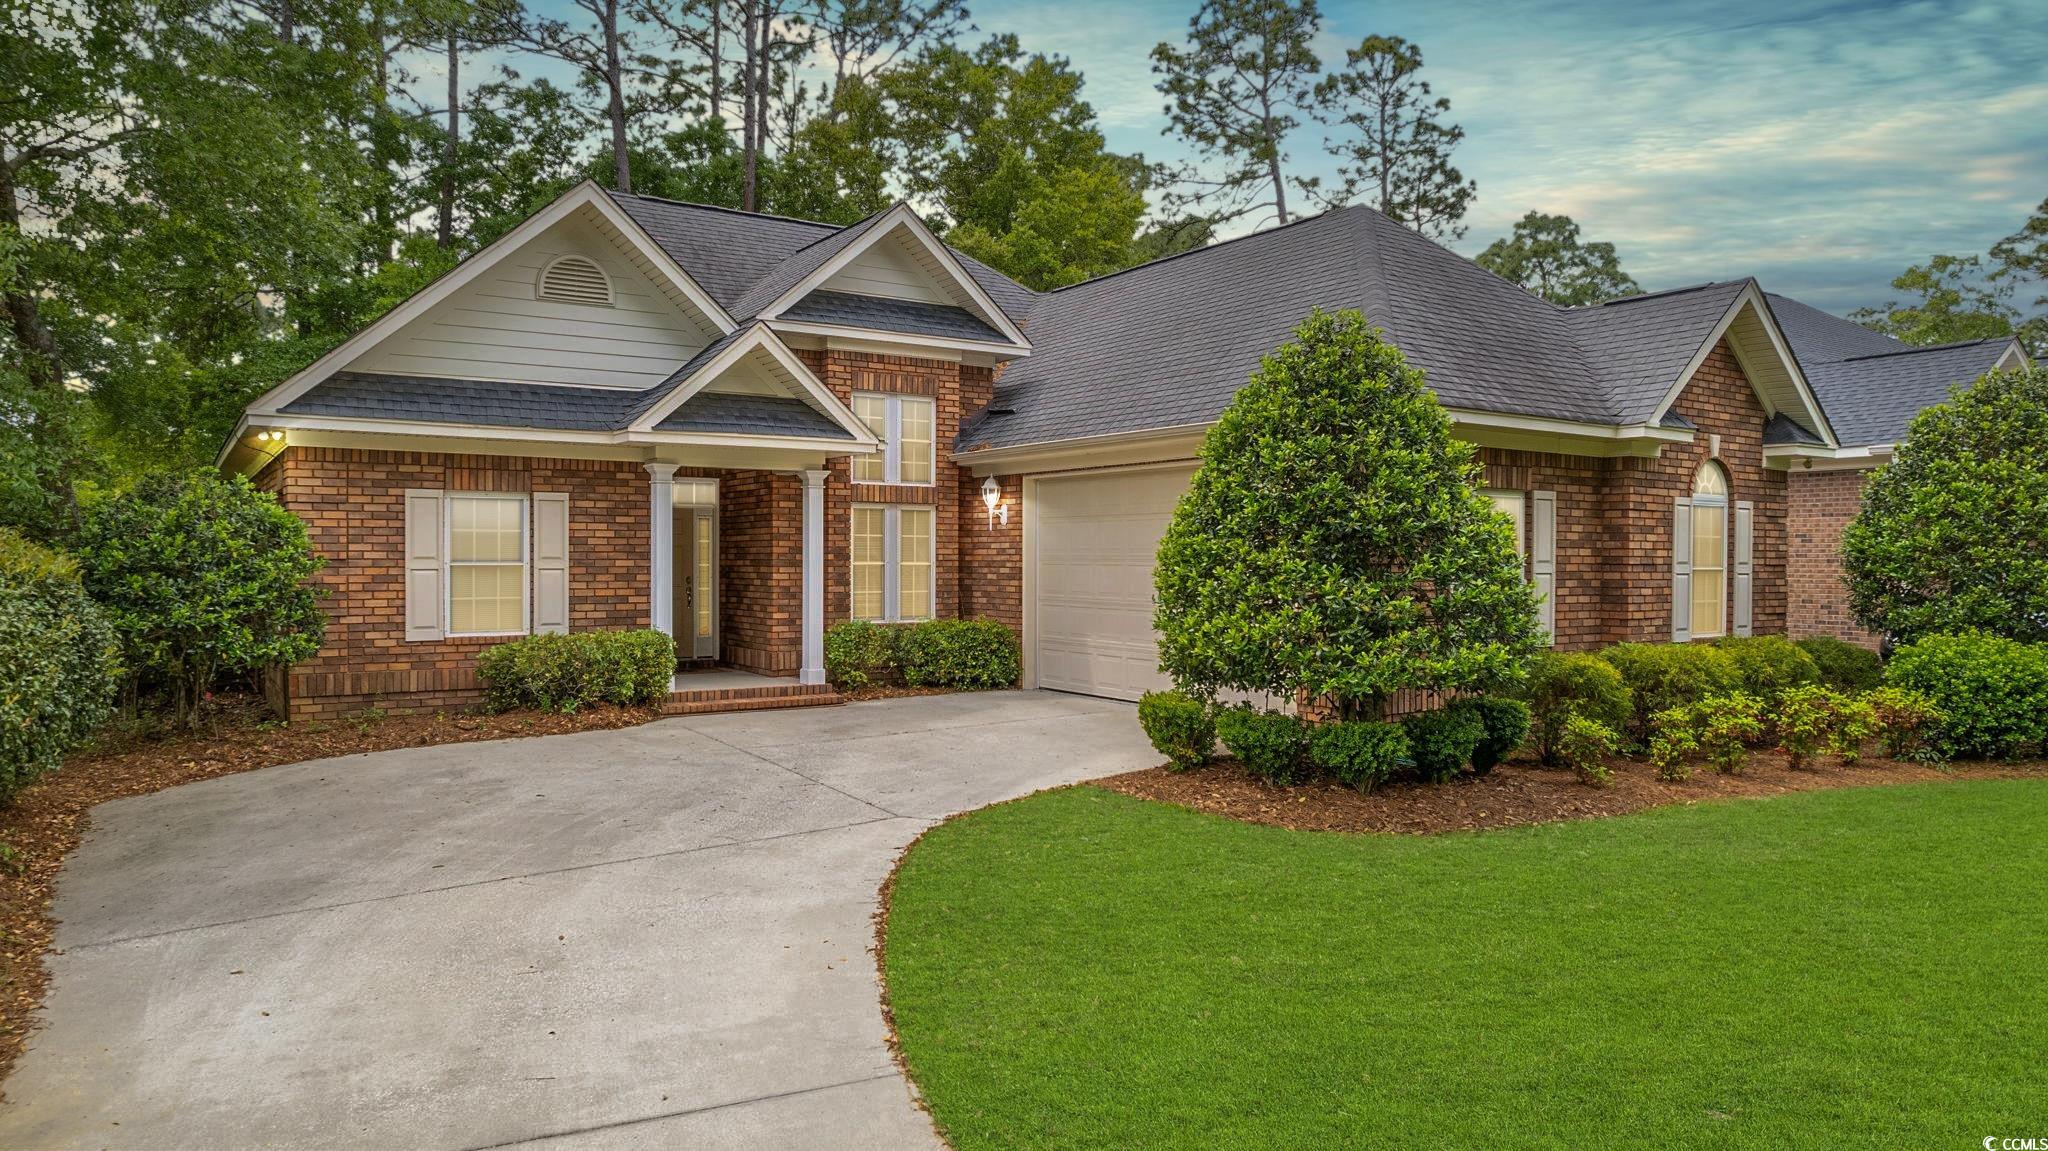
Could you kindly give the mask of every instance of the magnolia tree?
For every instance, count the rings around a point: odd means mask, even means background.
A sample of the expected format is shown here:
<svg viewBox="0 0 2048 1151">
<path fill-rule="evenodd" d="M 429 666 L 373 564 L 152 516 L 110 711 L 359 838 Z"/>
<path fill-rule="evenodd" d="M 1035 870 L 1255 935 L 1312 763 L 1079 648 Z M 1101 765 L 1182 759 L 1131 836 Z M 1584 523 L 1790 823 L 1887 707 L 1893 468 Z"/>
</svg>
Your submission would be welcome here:
<svg viewBox="0 0 2048 1151">
<path fill-rule="evenodd" d="M 1861 509 L 1843 534 L 1842 558 L 1852 611 L 1864 628 L 1909 642 L 1924 635 L 1975 630 L 2023 641 L 2048 642 L 2048 366 L 1992 373 L 1915 417 L 1893 463 L 1877 471 L 1865 487 Z"/>
<path fill-rule="evenodd" d="M 84 584 L 107 613 L 119 636 L 132 682 L 166 688 L 181 723 L 195 722 L 200 703 L 218 677 L 311 659 L 321 645 L 324 623 L 310 578 L 322 566 L 302 522 L 242 476 L 224 477 L 208 469 L 155 475 L 89 511 L 81 547 Z"/>
<path fill-rule="evenodd" d="M 1515 682 L 1540 643 L 1536 596 L 1523 576 L 1510 523 L 1475 488 L 1474 448 L 1451 438 L 1451 422 L 1415 369 L 1356 312 L 1316 312 L 1297 329 L 1294 341 L 1268 355 L 1204 441 L 1201 466 L 1161 542 L 1155 576 L 1162 667 L 1186 690 L 1205 697 L 1231 690 L 1318 699 L 1348 718 L 1379 716 L 1390 694 L 1405 688 L 1486 690 Z"/>
</svg>

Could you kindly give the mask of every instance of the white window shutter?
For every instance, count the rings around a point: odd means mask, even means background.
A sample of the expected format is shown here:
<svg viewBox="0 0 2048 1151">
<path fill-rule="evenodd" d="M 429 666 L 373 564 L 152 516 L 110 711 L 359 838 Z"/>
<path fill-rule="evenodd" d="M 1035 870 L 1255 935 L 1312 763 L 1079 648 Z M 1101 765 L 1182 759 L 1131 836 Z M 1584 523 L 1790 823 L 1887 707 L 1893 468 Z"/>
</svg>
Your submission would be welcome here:
<svg viewBox="0 0 2048 1151">
<path fill-rule="evenodd" d="M 1737 501 L 1734 505 L 1733 546 L 1733 590 L 1734 634 L 1738 636 L 1749 636 L 1753 633 L 1752 582 L 1753 520 L 1754 506 L 1752 501 Z"/>
<path fill-rule="evenodd" d="M 1674 510 L 1672 552 L 1673 559 L 1672 578 L 1672 638 L 1674 642 L 1685 642 L 1691 638 L 1692 521 L 1692 499 L 1681 498 L 1675 501 Z"/>
<path fill-rule="evenodd" d="M 443 639 L 445 533 L 443 529 L 444 502 L 442 491 L 409 489 L 405 493 L 405 633 L 407 641 L 430 641 Z"/>
<path fill-rule="evenodd" d="M 1535 491 L 1532 495 L 1532 509 L 1530 531 L 1530 579 L 1541 599 L 1538 612 L 1541 625 L 1554 644 L 1556 579 L 1555 553 L 1556 547 L 1556 493 L 1552 491 Z"/>
<path fill-rule="evenodd" d="M 533 494 L 533 526 L 534 632 L 539 633 L 566 633 L 569 629 L 568 582 L 568 535 L 569 495 L 565 493 L 537 493 Z"/>
</svg>

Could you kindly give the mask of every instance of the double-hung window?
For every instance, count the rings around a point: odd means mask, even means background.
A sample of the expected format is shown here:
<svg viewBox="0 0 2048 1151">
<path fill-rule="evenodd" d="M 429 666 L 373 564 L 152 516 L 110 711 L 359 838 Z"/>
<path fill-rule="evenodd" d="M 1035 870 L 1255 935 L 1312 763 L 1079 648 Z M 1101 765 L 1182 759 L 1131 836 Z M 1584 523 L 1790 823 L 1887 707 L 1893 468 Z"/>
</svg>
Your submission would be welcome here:
<svg viewBox="0 0 2048 1151">
<path fill-rule="evenodd" d="M 1526 568 L 1527 555 L 1526 504 L 1525 493 L 1521 491 L 1499 490 L 1488 490 L 1483 493 L 1493 505 L 1495 511 L 1507 516 L 1512 522 L 1515 539 L 1516 555 L 1523 560 Z"/>
<path fill-rule="evenodd" d="M 860 392 L 852 396 L 852 410 L 882 444 L 882 451 L 853 457 L 852 478 L 855 482 L 928 485 L 933 482 L 935 467 L 935 405 L 930 397 Z"/>
<path fill-rule="evenodd" d="M 447 633 L 451 635 L 489 635 L 523 633 L 527 630 L 527 499 L 519 496 L 449 493 L 447 497 Z"/>
<path fill-rule="evenodd" d="M 933 615 L 934 515 L 931 507 L 902 505 L 858 504 L 852 508 L 851 537 L 851 613 L 854 619 L 877 622 L 895 622 L 928 619 Z"/>
<path fill-rule="evenodd" d="M 1690 547 L 1690 633 L 1693 638 L 1722 636 L 1726 629 L 1729 486 L 1726 471 L 1711 459 L 1698 468 L 1691 500 Z"/>
</svg>

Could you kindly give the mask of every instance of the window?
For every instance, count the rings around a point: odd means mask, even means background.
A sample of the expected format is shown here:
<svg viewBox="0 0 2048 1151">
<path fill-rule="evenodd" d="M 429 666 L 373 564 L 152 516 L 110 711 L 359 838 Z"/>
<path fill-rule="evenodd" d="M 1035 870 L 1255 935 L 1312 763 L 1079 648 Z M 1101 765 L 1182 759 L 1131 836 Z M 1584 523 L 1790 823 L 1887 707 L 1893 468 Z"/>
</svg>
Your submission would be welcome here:
<svg viewBox="0 0 2048 1151">
<path fill-rule="evenodd" d="M 1719 464 L 1710 460 L 1702 465 L 1696 474 L 1691 507 L 1691 635 L 1696 638 L 1717 637 L 1724 633 L 1726 619 L 1728 486 L 1726 474 Z"/>
<path fill-rule="evenodd" d="M 526 501 L 523 497 L 450 494 L 447 498 L 448 542 L 448 635 L 484 635 L 526 632 Z"/>
<path fill-rule="evenodd" d="M 885 505 L 856 505 L 852 510 L 851 537 L 852 578 L 851 613 L 854 618 L 878 623 L 929 619 L 933 613 L 934 553 L 934 512 L 930 507 Z"/>
<path fill-rule="evenodd" d="M 1527 542 L 1525 493 L 1519 491 L 1489 490 L 1482 493 L 1492 502 L 1496 511 L 1507 516 L 1513 524 L 1516 554 L 1526 560 L 1528 555 Z"/>
<path fill-rule="evenodd" d="M 857 482 L 874 483 L 886 482 L 886 447 L 889 441 L 887 422 L 888 398 L 877 394 L 856 393 L 852 399 L 852 410 L 867 428 L 884 446 L 884 452 L 852 456 L 852 479 Z"/>
<path fill-rule="evenodd" d="M 935 406 L 931 398 L 856 392 L 851 399 L 853 412 L 882 444 L 882 451 L 853 457 L 852 480 L 864 483 L 895 483 L 925 485 L 932 483 L 935 469 Z"/>
</svg>

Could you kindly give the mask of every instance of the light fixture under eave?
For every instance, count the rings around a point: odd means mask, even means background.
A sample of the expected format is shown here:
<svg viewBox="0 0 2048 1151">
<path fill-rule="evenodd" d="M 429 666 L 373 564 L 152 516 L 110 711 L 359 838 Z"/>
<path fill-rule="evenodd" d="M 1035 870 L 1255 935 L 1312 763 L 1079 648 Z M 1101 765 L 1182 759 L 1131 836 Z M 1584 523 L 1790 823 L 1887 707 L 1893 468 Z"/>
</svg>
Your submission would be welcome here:
<svg viewBox="0 0 2048 1151">
<path fill-rule="evenodd" d="M 992 476 L 985 479 L 981 489 L 983 500 L 989 514 L 989 530 L 993 531 L 998 520 L 1007 527 L 1009 517 L 1007 504 L 1003 502 L 1001 486 L 997 479 Z"/>
</svg>

